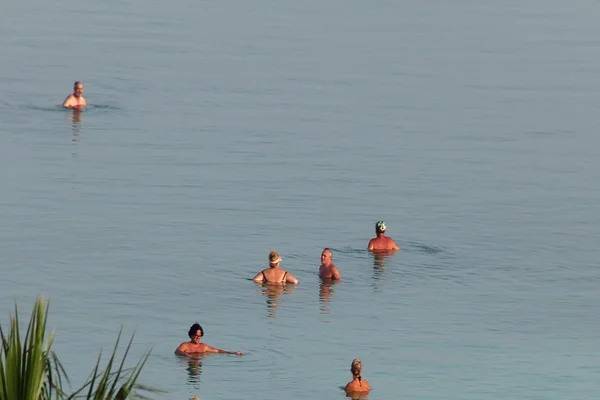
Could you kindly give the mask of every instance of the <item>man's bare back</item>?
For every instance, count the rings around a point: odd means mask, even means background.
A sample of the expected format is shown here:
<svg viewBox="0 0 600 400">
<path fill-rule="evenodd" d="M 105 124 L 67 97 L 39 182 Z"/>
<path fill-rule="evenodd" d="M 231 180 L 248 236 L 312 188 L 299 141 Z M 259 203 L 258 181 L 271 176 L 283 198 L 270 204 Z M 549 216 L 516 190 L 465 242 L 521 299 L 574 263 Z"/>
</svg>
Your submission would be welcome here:
<svg viewBox="0 0 600 400">
<path fill-rule="evenodd" d="M 368 246 L 368 250 L 374 251 L 381 250 L 398 250 L 400 249 L 393 239 L 383 236 L 382 236 L 371 239 Z"/>
<path fill-rule="evenodd" d="M 376 224 L 376 233 L 377 237 L 370 239 L 368 246 L 368 250 L 373 251 L 379 251 L 400 250 L 400 248 L 392 238 L 385 236 L 386 226 L 383 221 L 378 221 Z"/>
</svg>

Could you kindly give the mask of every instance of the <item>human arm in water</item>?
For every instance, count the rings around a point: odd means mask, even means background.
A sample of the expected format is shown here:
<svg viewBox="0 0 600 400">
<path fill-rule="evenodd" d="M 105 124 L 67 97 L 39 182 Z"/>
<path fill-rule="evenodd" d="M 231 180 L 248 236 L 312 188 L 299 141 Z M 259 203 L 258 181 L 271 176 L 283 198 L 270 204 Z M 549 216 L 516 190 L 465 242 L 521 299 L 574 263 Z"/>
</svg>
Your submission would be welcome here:
<svg viewBox="0 0 600 400">
<path fill-rule="evenodd" d="M 199 349 L 197 346 L 190 348 L 190 342 L 184 342 L 175 350 L 175 354 L 185 356 L 191 356 L 195 354 L 206 353 L 206 352 L 217 353 L 231 354 L 242 355 L 242 352 L 233 352 L 225 350 L 214 348 L 206 344 L 201 344 Z"/>
<path fill-rule="evenodd" d="M 293 275 L 291 273 L 287 272 L 286 277 L 286 282 L 289 283 L 298 284 L 299 282 L 297 278 Z"/>
<path fill-rule="evenodd" d="M 264 275 L 262 271 L 261 271 L 257 273 L 253 279 L 253 281 L 258 282 L 263 282 L 264 280 Z"/>
<path fill-rule="evenodd" d="M 175 351 L 175 354 L 185 356 L 189 355 L 186 351 L 188 343 L 186 342 L 182 343 L 181 343 Z"/>
<path fill-rule="evenodd" d="M 338 269 L 334 264 L 332 267 L 332 278 L 336 280 L 342 280 L 341 275 Z"/>
<path fill-rule="evenodd" d="M 215 348 L 208 345 L 205 345 L 205 352 L 221 353 L 228 354 L 243 355 L 243 353 L 239 351 L 235 352 L 236 351 L 229 351 Z"/>
</svg>

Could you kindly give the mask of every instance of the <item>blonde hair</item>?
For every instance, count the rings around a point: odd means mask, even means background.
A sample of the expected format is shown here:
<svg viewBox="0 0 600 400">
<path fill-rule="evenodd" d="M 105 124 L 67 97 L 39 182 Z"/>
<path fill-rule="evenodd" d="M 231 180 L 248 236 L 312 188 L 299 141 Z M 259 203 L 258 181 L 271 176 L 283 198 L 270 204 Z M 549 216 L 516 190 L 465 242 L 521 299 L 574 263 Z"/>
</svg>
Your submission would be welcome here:
<svg viewBox="0 0 600 400">
<path fill-rule="evenodd" d="M 351 364 L 351 370 L 352 374 L 358 378 L 360 383 L 361 379 L 362 364 L 360 359 L 357 358 L 353 360 Z"/>
<path fill-rule="evenodd" d="M 281 261 L 281 258 L 278 252 L 274 250 L 269 253 L 269 262 L 270 264 L 274 264 Z"/>
</svg>

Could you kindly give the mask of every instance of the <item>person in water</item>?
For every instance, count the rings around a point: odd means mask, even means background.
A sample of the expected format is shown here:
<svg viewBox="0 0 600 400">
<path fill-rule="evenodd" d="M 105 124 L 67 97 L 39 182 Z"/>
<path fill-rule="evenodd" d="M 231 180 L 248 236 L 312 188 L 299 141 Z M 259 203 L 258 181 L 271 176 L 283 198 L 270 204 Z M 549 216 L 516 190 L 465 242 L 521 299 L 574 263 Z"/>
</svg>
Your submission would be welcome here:
<svg viewBox="0 0 600 400">
<path fill-rule="evenodd" d="M 354 359 L 351 364 L 351 372 L 353 376 L 353 380 L 347 383 L 344 390 L 348 393 L 362 393 L 370 391 L 371 389 L 368 381 L 361 376 L 362 368 L 362 364 L 360 359 Z"/>
<path fill-rule="evenodd" d="M 386 224 L 382 221 L 378 221 L 375 225 L 376 234 L 377 236 L 369 241 L 368 250 L 373 251 L 379 251 L 383 250 L 392 251 L 400 250 L 400 248 L 392 238 L 385 236 Z"/>
<path fill-rule="evenodd" d="M 188 336 L 190 337 L 190 341 L 181 343 L 177 349 L 175 350 L 175 354 L 179 355 L 183 355 L 187 356 L 192 355 L 199 353 L 221 353 L 241 355 L 244 353 L 240 352 L 235 352 L 214 348 L 204 343 L 201 343 L 201 340 L 204 334 L 203 329 L 198 323 L 194 323 L 190 328 L 188 332 Z"/>
<path fill-rule="evenodd" d="M 71 108 L 82 109 L 86 107 L 86 101 L 83 96 L 84 88 L 83 83 L 79 81 L 75 81 L 74 86 L 73 93 L 68 96 L 65 100 L 62 105 L 65 108 Z"/>
<path fill-rule="evenodd" d="M 341 280 L 341 275 L 337 267 L 333 264 L 332 259 L 332 253 L 329 248 L 325 248 L 321 254 L 321 264 L 319 270 L 319 277 L 322 279 L 330 279 Z"/>
<path fill-rule="evenodd" d="M 271 251 L 269 255 L 269 263 L 270 267 L 259 272 L 253 279 L 255 282 L 272 283 L 279 283 L 283 284 L 288 283 L 298 284 L 299 282 L 297 278 L 290 273 L 279 267 L 282 259 L 277 251 Z"/>
</svg>

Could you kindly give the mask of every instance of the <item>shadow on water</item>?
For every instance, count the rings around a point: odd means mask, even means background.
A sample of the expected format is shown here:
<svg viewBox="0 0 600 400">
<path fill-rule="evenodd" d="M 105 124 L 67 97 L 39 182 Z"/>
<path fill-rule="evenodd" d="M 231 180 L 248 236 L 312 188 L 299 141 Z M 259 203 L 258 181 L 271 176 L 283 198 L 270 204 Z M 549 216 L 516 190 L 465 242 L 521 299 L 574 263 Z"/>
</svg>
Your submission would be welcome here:
<svg viewBox="0 0 600 400">
<path fill-rule="evenodd" d="M 261 288 L 261 292 L 266 298 L 267 310 L 267 314 L 269 318 L 276 318 L 276 311 L 279 306 L 279 299 L 284 295 L 293 293 L 295 286 L 291 284 L 271 283 L 261 283 L 255 282 L 256 285 Z"/>
<path fill-rule="evenodd" d="M 329 314 L 329 309 L 328 307 L 330 303 L 331 295 L 335 292 L 334 287 L 341 281 L 329 279 L 322 279 L 320 285 L 319 290 L 319 294 L 320 312 L 323 314 Z"/>
</svg>

